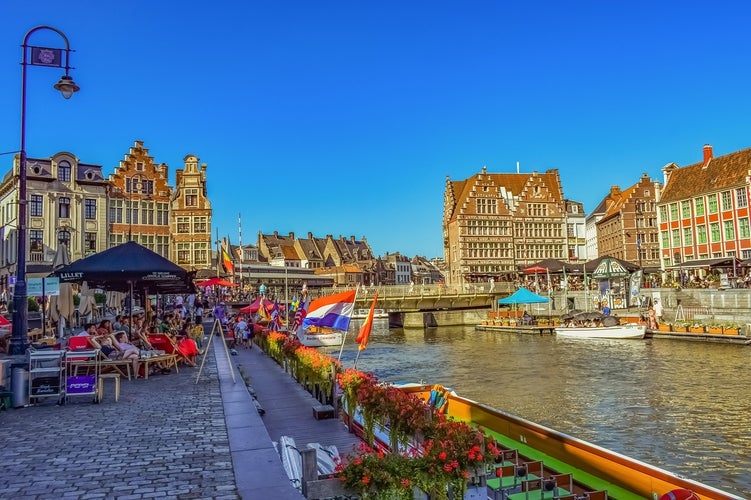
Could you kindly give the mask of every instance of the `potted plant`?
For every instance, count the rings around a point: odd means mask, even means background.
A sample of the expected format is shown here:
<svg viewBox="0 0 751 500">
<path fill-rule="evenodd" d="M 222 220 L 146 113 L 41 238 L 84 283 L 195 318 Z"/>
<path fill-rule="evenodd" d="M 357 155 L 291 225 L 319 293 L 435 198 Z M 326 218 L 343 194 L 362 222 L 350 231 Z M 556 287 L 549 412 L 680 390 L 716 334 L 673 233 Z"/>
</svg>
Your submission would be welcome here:
<svg viewBox="0 0 751 500">
<path fill-rule="evenodd" d="M 693 323 L 688 326 L 688 332 L 691 333 L 704 333 L 706 332 L 705 327 L 703 324 L 697 323 Z"/>
<path fill-rule="evenodd" d="M 676 322 L 673 326 L 673 331 L 676 332 L 686 333 L 688 330 L 689 323 L 684 321 L 679 321 L 681 322 Z"/>
<path fill-rule="evenodd" d="M 722 332 L 723 334 L 728 335 L 740 335 L 741 333 L 741 329 L 739 324 L 735 323 L 728 323 L 724 325 L 723 324 Z"/>
<path fill-rule="evenodd" d="M 658 331 L 669 332 L 673 331 L 673 325 L 668 323 L 659 323 L 658 326 Z"/>
<path fill-rule="evenodd" d="M 723 325 L 718 323 L 712 323 L 706 326 L 706 333 L 711 334 L 723 334 Z"/>
</svg>

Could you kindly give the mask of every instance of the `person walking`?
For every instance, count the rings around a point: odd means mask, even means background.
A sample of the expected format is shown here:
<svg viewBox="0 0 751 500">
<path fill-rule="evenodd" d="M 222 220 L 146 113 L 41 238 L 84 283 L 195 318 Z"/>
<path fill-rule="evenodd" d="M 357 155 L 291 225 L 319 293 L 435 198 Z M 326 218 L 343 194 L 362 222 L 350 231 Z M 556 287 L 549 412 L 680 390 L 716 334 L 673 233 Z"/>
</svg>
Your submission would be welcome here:
<svg viewBox="0 0 751 500">
<path fill-rule="evenodd" d="M 654 311 L 657 323 L 662 323 L 663 317 L 663 307 L 660 300 L 656 300 L 654 306 Z"/>
</svg>

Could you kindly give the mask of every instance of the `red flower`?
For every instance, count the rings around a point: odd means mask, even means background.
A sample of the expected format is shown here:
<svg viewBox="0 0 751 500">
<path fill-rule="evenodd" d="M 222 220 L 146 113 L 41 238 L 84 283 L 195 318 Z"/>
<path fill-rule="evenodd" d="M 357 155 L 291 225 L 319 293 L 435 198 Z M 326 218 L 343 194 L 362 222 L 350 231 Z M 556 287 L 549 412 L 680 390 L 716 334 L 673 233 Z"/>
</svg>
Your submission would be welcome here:
<svg viewBox="0 0 751 500">
<path fill-rule="evenodd" d="M 361 481 L 362 483 L 367 485 L 368 484 L 370 483 L 371 479 L 369 476 L 364 476 Z"/>
<path fill-rule="evenodd" d="M 447 457 L 446 453 L 444 452 L 440 452 L 438 456 L 440 460 L 445 460 Z"/>
</svg>

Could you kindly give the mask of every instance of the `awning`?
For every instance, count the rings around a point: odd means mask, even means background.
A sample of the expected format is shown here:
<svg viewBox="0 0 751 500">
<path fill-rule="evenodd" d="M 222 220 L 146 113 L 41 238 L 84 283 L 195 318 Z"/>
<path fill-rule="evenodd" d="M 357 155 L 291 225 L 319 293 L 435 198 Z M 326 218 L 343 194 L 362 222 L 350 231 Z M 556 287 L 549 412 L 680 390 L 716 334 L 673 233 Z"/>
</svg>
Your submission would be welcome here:
<svg viewBox="0 0 751 500">
<path fill-rule="evenodd" d="M 693 260 L 689 260 L 677 265 L 670 266 L 665 268 L 667 270 L 674 270 L 691 269 L 708 268 L 725 267 L 727 268 L 740 267 L 740 260 L 733 257 L 725 257 L 721 258 L 701 259 Z"/>
</svg>

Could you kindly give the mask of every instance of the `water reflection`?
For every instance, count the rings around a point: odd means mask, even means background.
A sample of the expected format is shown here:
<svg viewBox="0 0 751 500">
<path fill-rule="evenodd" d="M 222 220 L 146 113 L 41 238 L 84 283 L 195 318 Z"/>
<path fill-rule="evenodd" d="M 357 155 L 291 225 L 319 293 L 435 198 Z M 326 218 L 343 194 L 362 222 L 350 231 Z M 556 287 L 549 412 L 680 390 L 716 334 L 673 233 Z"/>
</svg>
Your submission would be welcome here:
<svg viewBox="0 0 751 500">
<path fill-rule="evenodd" d="M 440 383 L 453 388 L 460 394 L 632 457 L 746 497 L 751 496 L 751 436 L 748 430 L 748 419 L 751 414 L 751 391 L 747 391 L 749 347 L 732 345 L 664 340 L 631 341 L 558 339 L 551 336 L 476 331 L 471 327 L 447 327 L 427 329 L 389 330 L 387 320 L 376 320 L 367 349 L 359 354 L 358 369 L 374 372 L 381 380 Z M 343 367 L 351 367 L 357 352 L 355 337 L 360 323 L 353 321 L 342 355 Z"/>
</svg>

